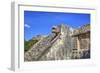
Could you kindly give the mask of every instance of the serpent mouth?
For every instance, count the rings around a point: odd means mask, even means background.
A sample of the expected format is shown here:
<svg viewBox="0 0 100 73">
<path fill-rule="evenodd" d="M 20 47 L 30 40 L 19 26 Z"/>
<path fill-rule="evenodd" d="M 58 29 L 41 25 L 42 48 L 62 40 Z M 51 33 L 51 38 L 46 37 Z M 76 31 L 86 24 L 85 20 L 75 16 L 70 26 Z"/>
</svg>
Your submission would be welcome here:
<svg viewBox="0 0 100 73">
<path fill-rule="evenodd" d="M 56 34 L 60 32 L 60 28 L 57 26 L 53 26 L 52 29 L 52 33 L 56 33 Z"/>
</svg>

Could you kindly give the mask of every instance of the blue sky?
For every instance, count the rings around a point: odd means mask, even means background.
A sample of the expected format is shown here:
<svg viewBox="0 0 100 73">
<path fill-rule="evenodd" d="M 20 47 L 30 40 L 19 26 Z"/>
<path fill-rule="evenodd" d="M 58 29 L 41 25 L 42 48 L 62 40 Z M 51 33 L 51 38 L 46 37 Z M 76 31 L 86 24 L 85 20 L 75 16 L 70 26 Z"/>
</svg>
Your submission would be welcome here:
<svg viewBox="0 0 100 73">
<path fill-rule="evenodd" d="M 24 36 L 25 40 L 28 40 L 37 35 L 48 35 L 51 31 L 52 26 L 55 25 L 64 24 L 70 26 L 74 28 L 77 28 L 81 26 L 86 24 L 90 24 L 90 14 L 76 13 L 68 13 L 54 12 L 46 12 L 32 11 L 24 11 Z"/>
</svg>

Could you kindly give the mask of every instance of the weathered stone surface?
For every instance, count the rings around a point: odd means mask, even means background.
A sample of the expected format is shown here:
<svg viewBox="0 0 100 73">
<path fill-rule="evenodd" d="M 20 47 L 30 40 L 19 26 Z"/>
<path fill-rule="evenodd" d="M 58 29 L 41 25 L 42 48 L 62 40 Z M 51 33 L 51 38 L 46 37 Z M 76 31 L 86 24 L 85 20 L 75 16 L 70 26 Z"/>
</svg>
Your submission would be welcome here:
<svg viewBox="0 0 100 73">
<path fill-rule="evenodd" d="M 55 26 L 52 28 L 52 33 L 48 35 L 48 36 L 41 39 L 34 45 L 33 45 L 31 49 L 24 54 L 24 60 L 27 61 L 37 61 L 41 60 L 39 61 L 44 60 L 59 60 L 70 59 L 83 58 L 87 58 L 88 55 L 88 58 L 90 54 L 89 50 L 90 52 L 90 40 L 86 40 L 90 38 L 89 36 L 90 36 L 89 32 L 88 35 L 86 34 L 85 33 L 80 35 L 80 34 L 74 36 L 72 35 L 76 34 L 74 29 L 70 27 L 66 26 L 62 24 L 61 25 Z M 80 42 L 78 45 L 77 42 L 77 38 L 79 38 L 80 36 L 81 40 Z M 82 51 L 81 48 L 86 49 L 87 47 L 87 50 Z M 83 32 L 83 28 L 82 28 L 78 29 L 80 30 L 82 29 Z M 79 44 L 80 44 L 80 51 L 79 48 Z M 90 26 L 86 27 L 87 28 Z M 85 27 L 84 28 L 85 30 Z"/>
<path fill-rule="evenodd" d="M 82 27 L 78 29 L 75 30 L 73 35 L 71 36 L 74 38 L 76 38 L 76 44 L 77 42 L 76 46 L 76 50 L 73 49 L 73 53 L 72 51 L 73 55 L 72 53 L 72 58 L 90 58 L 90 25 L 88 24 L 86 25 L 85 25 Z M 77 32 L 75 31 L 77 30 Z M 76 55 L 76 56 L 75 57 L 75 55 Z"/>
<path fill-rule="evenodd" d="M 46 53 L 46 57 L 42 56 L 43 57 L 39 60 L 43 59 L 41 60 L 49 60 L 47 59 L 52 60 L 57 60 L 70 59 L 71 57 L 71 39 L 70 35 L 71 37 L 70 32 L 71 32 L 70 28 L 63 25 L 60 26 L 61 29 L 60 34 L 61 34 L 59 38 L 57 39 L 49 50 L 50 51 Z"/>
<path fill-rule="evenodd" d="M 55 35 L 53 34 L 50 35 L 42 39 L 32 47 L 29 51 L 25 53 L 25 58 L 24 56 L 25 61 L 29 60 L 27 61 L 37 60 L 40 55 L 41 57 L 41 55 L 44 51 L 46 48 L 50 46 L 50 41 L 51 43 L 52 37 L 53 39 Z"/>
</svg>

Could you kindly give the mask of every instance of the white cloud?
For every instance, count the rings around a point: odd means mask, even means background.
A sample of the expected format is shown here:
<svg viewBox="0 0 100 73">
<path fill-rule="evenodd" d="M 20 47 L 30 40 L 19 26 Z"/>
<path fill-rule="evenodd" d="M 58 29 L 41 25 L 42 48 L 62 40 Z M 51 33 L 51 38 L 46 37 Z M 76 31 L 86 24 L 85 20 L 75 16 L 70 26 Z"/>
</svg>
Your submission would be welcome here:
<svg viewBox="0 0 100 73">
<path fill-rule="evenodd" d="M 24 24 L 24 27 L 29 28 L 30 28 L 30 25 L 26 24 Z"/>
</svg>

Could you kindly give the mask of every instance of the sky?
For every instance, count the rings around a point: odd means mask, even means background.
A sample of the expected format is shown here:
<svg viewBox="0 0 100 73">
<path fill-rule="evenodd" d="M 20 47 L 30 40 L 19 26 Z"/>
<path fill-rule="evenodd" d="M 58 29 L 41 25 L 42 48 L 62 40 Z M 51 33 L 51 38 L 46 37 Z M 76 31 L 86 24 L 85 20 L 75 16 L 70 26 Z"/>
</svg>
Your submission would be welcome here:
<svg viewBox="0 0 100 73">
<path fill-rule="evenodd" d="M 90 24 L 90 14 L 78 13 L 71 13 L 57 12 L 47 12 L 33 11 L 24 11 L 24 38 L 25 40 L 29 40 L 33 37 L 37 35 L 48 35 L 51 31 L 52 26 L 59 25 L 59 24 L 63 24 L 67 26 L 67 25 L 73 28 L 78 28 L 83 25 L 88 24 Z"/>
</svg>

